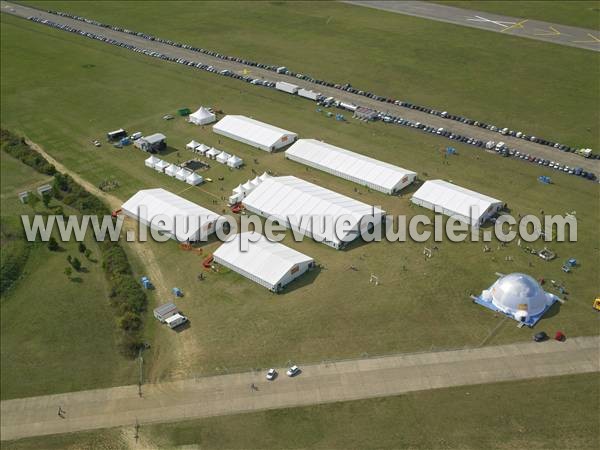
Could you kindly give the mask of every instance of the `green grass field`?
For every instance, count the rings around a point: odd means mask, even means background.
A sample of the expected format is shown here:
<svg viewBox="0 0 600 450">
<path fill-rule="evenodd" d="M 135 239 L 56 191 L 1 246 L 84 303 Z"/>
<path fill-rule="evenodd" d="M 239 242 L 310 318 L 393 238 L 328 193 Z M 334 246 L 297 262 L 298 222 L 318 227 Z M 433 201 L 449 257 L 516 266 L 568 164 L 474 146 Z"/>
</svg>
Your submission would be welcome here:
<svg viewBox="0 0 600 450">
<path fill-rule="evenodd" d="M 145 358 L 148 379 L 154 380 L 285 364 L 288 360 L 309 361 L 389 353 L 530 340 L 531 332 L 470 303 L 469 295 L 489 286 L 495 279 L 494 272 L 526 271 L 534 276 L 564 280 L 570 292 L 568 303 L 551 311 L 538 327 L 550 331 L 560 328 L 569 335 L 597 334 L 599 317 L 590 308 L 598 287 L 595 270 L 598 262 L 598 186 L 583 180 L 458 145 L 459 155 L 445 166 L 439 151 L 447 142 L 409 130 L 380 124 L 340 123 L 316 113 L 311 103 L 172 64 L 168 64 L 11 17 L 2 16 L 2 125 L 32 138 L 70 168 L 96 184 L 111 176 L 122 184 L 113 194 L 124 200 L 140 188 L 163 187 L 218 212 L 225 211 L 224 200 L 213 206 L 212 199 L 226 197 L 235 185 L 267 169 L 280 174 L 294 174 L 360 200 L 380 205 L 391 214 L 423 212 L 409 206 L 408 195 L 398 198 L 358 189 L 351 183 L 285 160 L 282 154 L 269 155 L 213 134 L 210 130 L 190 126 L 181 119 L 165 122 L 160 117 L 182 106 L 213 105 L 228 113 L 245 114 L 290 129 L 305 137 L 315 137 L 418 171 L 423 179 L 441 177 L 507 201 L 515 214 L 577 212 L 580 234 L 578 243 L 552 245 L 560 255 L 558 260 L 547 264 L 517 249 L 516 244 L 484 254 L 480 243 L 440 244 L 434 259 L 423 261 L 423 244 L 374 243 L 339 252 L 311 241 L 287 244 L 315 258 L 325 269 L 279 297 L 234 274 L 209 274 L 206 281 L 197 281 L 203 256 L 179 250 L 175 242 L 148 245 L 162 265 L 167 290 L 178 285 L 187 295 L 177 303 L 190 318 L 193 326 L 182 333 L 172 333 L 152 322 L 147 325 L 152 347 Z M 97 150 L 89 140 L 103 137 L 104 132 L 121 126 L 131 131 L 164 132 L 174 150 L 165 158 L 173 162 L 190 158 L 183 147 L 192 138 L 238 154 L 249 164 L 242 171 L 231 171 L 217 164 L 204 173 L 215 181 L 195 189 L 143 167 L 144 154 L 132 148 L 118 150 L 106 145 Z M 563 258 L 575 256 L 582 266 L 567 276 L 560 269 Z M 542 174 L 550 175 L 556 183 L 547 187 L 536 180 Z M 378 274 L 382 284 L 376 288 L 368 283 L 370 273 Z M 153 294 L 150 299 L 154 305 L 169 300 Z M 217 247 L 212 243 L 205 246 L 204 255 Z M 505 262 L 505 256 L 513 256 L 515 261 Z M 348 270 L 354 264 L 360 272 Z"/>
<path fill-rule="evenodd" d="M 546 1 L 542 0 L 526 1 L 521 0 L 517 1 L 504 0 L 496 1 L 487 1 L 467 0 L 465 1 L 435 1 L 439 3 L 456 7 L 522 18 L 534 19 L 559 24 L 588 28 L 594 30 L 600 29 L 600 7 L 596 1 L 552 0 Z"/>
<path fill-rule="evenodd" d="M 590 100 L 590 93 L 598 93 L 599 53 L 576 49 L 407 16 L 331 2 L 203 2 L 201 8 L 192 2 L 148 2 L 142 9 L 134 2 L 97 2 L 27 2 L 44 9 L 62 10 L 222 52 L 272 64 L 280 64 L 315 77 L 342 83 L 349 82 L 358 88 L 444 110 L 580 147 L 598 147 L 597 125 L 600 119 L 595 103 Z M 556 2 L 560 6 L 548 8 L 543 4 L 537 8 L 542 11 L 551 10 L 564 17 L 598 17 L 597 13 L 587 13 L 564 2 Z M 505 8 L 516 8 L 515 1 Z"/>
<path fill-rule="evenodd" d="M 30 247 L 22 278 L 1 298 L 0 311 L 2 336 L 1 347 L 1 399 L 69 391 L 109 385 L 136 383 L 136 365 L 119 355 L 116 346 L 116 325 L 108 302 L 104 274 L 98 262 L 87 261 L 78 251 L 76 242 L 60 243 L 61 251 L 51 253 L 43 243 L 23 244 Z M 0 156 L 2 185 L 2 219 L 12 227 L 20 227 L 20 214 L 29 214 L 33 212 L 30 206 L 21 204 L 15 193 L 28 189 L 33 189 L 49 180 L 2 151 Z M 80 258 L 87 271 L 71 275 L 77 281 L 69 281 L 64 273 L 67 253 Z M 92 239 L 86 239 L 86 246 L 92 250 L 91 260 L 99 257 L 98 247 Z M 3 258 L 14 249 L 2 244 Z M 45 209 L 40 203 L 35 209 L 41 213 Z M 65 208 L 65 212 L 73 214 L 72 210 Z"/>
<path fill-rule="evenodd" d="M 170 424 L 140 426 L 138 446 L 148 448 L 204 448 L 208 449 L 311 448 L 359 448 L 363 449 L 400 448 L 438 449 L 445 448 L 478 449 L 575 449 L 595 449 L 599 445 L 598 402 L 599 389 L 595 374 L 590 374 L 418 392 L 396 397 L 366 400 L 213 418 Z M 2 448 L 7 450 L 48 449 L 103 448 L 107 449 L 130 448 L 134 442 L 134 427 L 28 439 L 3 443 Z"/>
</svg>

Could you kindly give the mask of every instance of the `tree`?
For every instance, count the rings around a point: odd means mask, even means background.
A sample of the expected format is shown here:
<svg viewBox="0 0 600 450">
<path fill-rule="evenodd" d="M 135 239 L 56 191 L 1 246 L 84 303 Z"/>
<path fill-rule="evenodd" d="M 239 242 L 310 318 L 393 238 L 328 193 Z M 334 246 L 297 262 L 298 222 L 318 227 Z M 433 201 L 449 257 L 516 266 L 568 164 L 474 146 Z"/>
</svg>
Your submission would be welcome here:
<svg viewBox="0 0 600 450">
<path fill-rule="evenodd" d="M 79 242 L 78 247 L 78 249 L 80 253 L 84 253 L 86 250 L 86 246 L 83 242 Z"/>
<path fill-rule="evenodd" d="M 59 245 L 55 238 L 51 236 L 49 239 L 47 246 L 50 251 L 56 251 L 59 249 Z"/>
<path fill-rule="evenodd" d="M 87 259 L 89 259 L 91 255 L 91 250 L 86 248 L 84 254 Z"/>
<path fill-rule="evenodd" d="M 33 193 L 29 193 L 31 194 L 28 196 L 27 202 L 35 212 L 36 207 L 40 200 L 38 196 Z"/>
<path fill-rule="evenodd" d="M 67 255 L 67 257 L 66 258 L 70 265 L 71 263 L 72 265 L 72 259 L 71 255 Z"/>
<path fill-rule="evenodd" d="M 65 275 L 70 279 L 71 275 L 72 275 L 72 271 L 71 267 L 66 267 L 64 270 Z"/>
<path fill-rule="evenodd" d="M 82 266 L 80 260 L 76 257 L 72 259 L 71 264 L 74 269 L 78 272 L 80 271 Z"/>
<path fill-rule="evenodd" d="M 50 194 L 46 192 L 42 195 L 42 201 L 45 208 L 48 208 L 51 198 Z"/>
</svg>

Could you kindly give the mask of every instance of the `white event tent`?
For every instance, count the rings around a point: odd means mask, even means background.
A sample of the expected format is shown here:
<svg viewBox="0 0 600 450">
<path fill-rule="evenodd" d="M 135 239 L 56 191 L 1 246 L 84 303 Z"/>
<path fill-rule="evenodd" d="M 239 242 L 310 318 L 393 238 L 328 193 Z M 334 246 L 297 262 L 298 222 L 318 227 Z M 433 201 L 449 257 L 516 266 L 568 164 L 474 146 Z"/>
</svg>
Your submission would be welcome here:
<svg viewBox="0 0 600 450">
<path fill-rule="evenodd" d="M 302 235 L 306 235 L 337 249 L 342 248 L 355 239 L 363 232 L 382 222 L 385 212 L 380 209 L 345 196 L 293 176 L 283 176 L 281 177 L 268 177 L 257 186 L 247 189 L 253 185 L 249 181 L 242 187 L 249 191 L 242 202 L 247 210 L 256 214 L 271 218 Z M 347 226 L 334 227 L 341 219 Z M 328 221 L 331 222 L 331 226 L 321 226 Z"/>
<path fill-rule="evenodd" d="M 453 184 L 442 180 L 428 180 L 415 192 L 411 200 L 415 204 L 445 215 L 454 217 L 462 222 L 478 227 L 486 221 L 491 216 L 503 207 L 503 202 L 494 198 Z"/>
<path fill-rule="evenodd" d="M 313 139 L 300 139 L 291 146 L 285 153 L 286 158 L 293 160 L 381 192 L 388 194 L 394 194 L 407 186 L 415 180 L 417 173 L 412 171 L 401 168 L 385 162 Z"/>
<path fill-rule="evenodd" d="M 209 124 L 216 121 L 216 115 L 203 106 L 201 106 L 198 110 L 188 116 L 189 122 L 198 125 L 204 125 Z"/>
<path fill-rule="evenodd" d="M 284 288 L 289 283 L 303 274 L 314 265 L 314 259 L 280 243 L 271 242 L 257 232 L 247 232 L 237 235 L 232 239 L 222 244 L 213 254 L 215 262 L 232 270 L 272 291 L 277 292 Z M 247 242 L 247 249 L 242 248 L 242 238 Z"/>
<path fill-rule="evenodd" d="M 257 148 L 270 152 L 291 144 L 297 139 L 297 134 L 287 130 L 240 115 L 227 115 L 212 127 L 214 132 Z"/>
<path fill-rule="evenodd" d="M 123 204 L 122 209 L 123 213 L 145 225 L 166 234 L 171 238 L 182 242 L 189 241 L 197 241 L 205 238 L 216 230 L 219 215 L 166 190 L 160 188 L 152 189 L 140 190 Z"/>
</svg>

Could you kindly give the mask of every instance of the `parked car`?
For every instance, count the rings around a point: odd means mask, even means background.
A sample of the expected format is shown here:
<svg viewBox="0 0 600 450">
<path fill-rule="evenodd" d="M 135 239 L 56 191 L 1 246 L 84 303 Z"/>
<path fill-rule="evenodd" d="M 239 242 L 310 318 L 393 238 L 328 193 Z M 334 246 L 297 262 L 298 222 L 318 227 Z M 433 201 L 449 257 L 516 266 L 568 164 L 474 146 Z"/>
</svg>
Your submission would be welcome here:
<svg viewBox="0 0 600 450">
<path fill-rule="evenodd" d="M 293 377 L 300 373 L 300 370 L 298 366 L 294 365 L 290 367 L 286 373 L 288 377 Z"/>
<path fill-rule="evenodd" d="M 548 339 L 548 335 L 543 331 L 540 332 L 535 334 L 533 338 L 534 341 L 537 342 L 542 342 Z"/>
<path fill-rule="evenodd" d="M 270 369 L 269 369 L 266 375 L 266 379 L 270 381 L 274 380 L 276 378 L 277 374 L 276 370 L 272 368 Z"/>
</svg>

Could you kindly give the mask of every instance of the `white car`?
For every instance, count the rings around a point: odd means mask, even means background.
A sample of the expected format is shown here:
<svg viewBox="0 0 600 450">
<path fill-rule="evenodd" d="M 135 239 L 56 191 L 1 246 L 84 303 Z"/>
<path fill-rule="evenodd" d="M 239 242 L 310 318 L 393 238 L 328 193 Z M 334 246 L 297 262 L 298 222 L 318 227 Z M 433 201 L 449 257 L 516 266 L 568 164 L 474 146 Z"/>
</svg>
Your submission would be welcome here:
<svg viewBox="0 0 600 450">
<path fill-rule="evenodd" d="M 274 379 L 277 375 L 277 373 L 275 369 L 271 368 L 272 369 L 269 369 L 266 375 L 266 379 L 270 381 L 274 380 Z"/>
<path fill-rule="evenodd" d="M 296 375 L 300 372 L 300 370 L 298 366 L 294 365 L 295 366 L 291 366 L 286 373 L 288 377 L 292 377 Z"/>
</svg>

